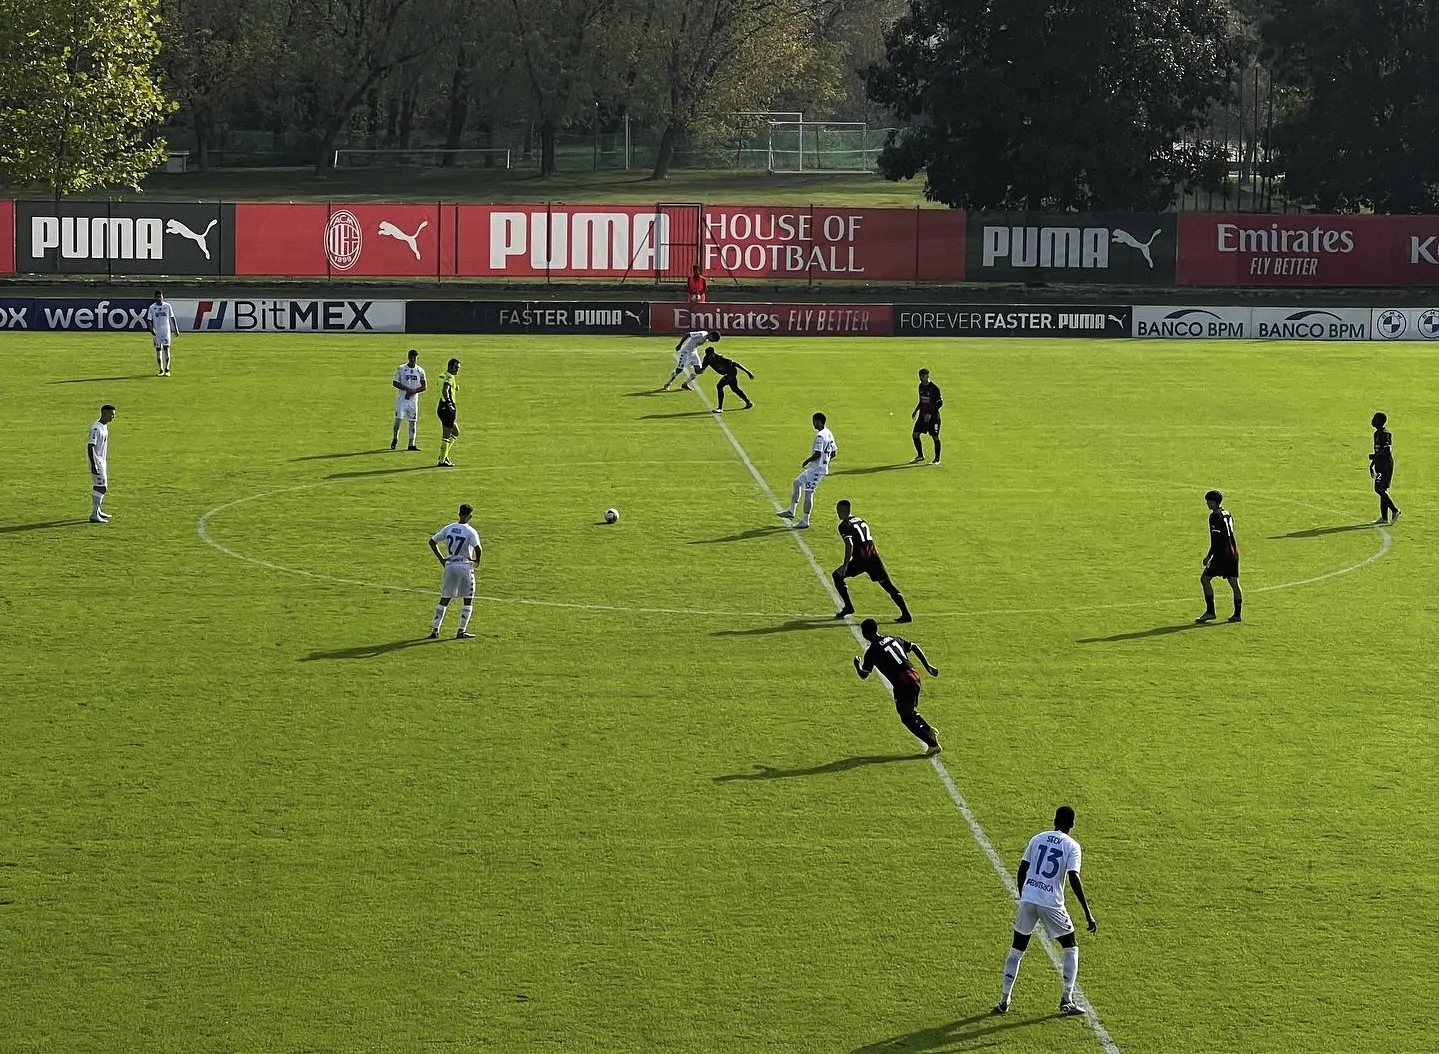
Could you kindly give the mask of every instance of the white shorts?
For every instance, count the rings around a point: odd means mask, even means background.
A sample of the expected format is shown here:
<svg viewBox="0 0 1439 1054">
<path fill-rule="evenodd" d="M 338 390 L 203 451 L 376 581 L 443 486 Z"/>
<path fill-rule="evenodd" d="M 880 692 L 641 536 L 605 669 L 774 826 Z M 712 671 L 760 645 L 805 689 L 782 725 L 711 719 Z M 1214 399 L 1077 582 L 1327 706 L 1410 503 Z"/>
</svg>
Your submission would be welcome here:
<svg viewBox="0 0 1439 1054">
<path fill-rule="evenodd" d="M 446 561 L 444 569 L 441 596 L 445 598 L 457 598 L 472 599 L 475 592 L 475 578 L 473 566 L 466 560 Z"/>
<path fill-rule="evenodd" d="M 107 469 L 103 469 L 98 473 L 92 472 L 92 488 L 108 488 Z"/>
<path fill-rule="evenodd" d="M 1025 936 L 1032 934 L 1038 922 L 1042 920 L 1050 938 L 1057 938 L 1074 932 L 1074 927 L 1066 908 L 1062 906 L 1057 907 L 1045 906 L 1026 901 L 1020 901 L 1014 924 L 1014 931 Z"/>
<path fill-rule="evenodd" d="M 677 368 L 682 369 L 688 367 L 698 371 L 702 365 L 702 359 L 697 351 L 692 351 L 682 354 L 679 358 Z"/>
<path fill-rule="evenodd" d="M 813 493 L 827 474 L 827 468 L 815 464 L 806 468 L 796 480 L 804 490 Z"/>
<path fill-rule="evenodd" d="M 396 399 L 394 418 L 412 421 L 418 421 L 418 398 L 410 399 Z"/>
<path fill-rule="evenodd" d="M 159 332 L 152 333 L 154 347 L 157 349 L 167 346 L 171 343 L 171 337 L 167 334 L 162 334 Z"/>
</svg>

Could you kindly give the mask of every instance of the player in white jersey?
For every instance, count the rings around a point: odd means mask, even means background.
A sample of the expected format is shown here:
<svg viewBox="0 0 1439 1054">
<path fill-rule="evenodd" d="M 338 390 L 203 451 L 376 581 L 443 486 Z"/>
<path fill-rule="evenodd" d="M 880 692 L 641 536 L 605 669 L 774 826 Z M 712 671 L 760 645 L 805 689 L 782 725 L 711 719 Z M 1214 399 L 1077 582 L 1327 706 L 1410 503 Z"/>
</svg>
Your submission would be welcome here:
<svg viewBox="0 0 1439 1054">
<path fill-rule="evenodd" d="M 415 349 L 409 349 L 407 363 L 396 368 L 392 385 L 397 390 L 392 438 L 390 449 L 396 450 L 402 421 L 408 421 L 408 451 L 419 451 L 417 444 L 418 396 L 427 389 L 426 373 L 417 363 L 419 352 Z"/>
<path fill-rule="evenodd" d="M 99 418 L 90 429 L 87 445 L 87 456 L 92 477 L 92 511 L 90 523 L 107 523 L 111 517 L 100 510 L 108 488 L 108 425 L 115 418 L 116 409 L 111 403 L 101 406 Z"/>
<path fill-rule="evenodd" d="M 436 609 L 430 639 L 437 639 L 451 598 L 459 597 L 463 599 L 463 607 L 456 639 L 469 639 L 474 636 L 466 631 L 471 617 L 475 585 L 475 571 L 482 557 L 482 544 L 479 534 L 470 523 L 473 511 L 471 505 L 463 504 L 459 508 L 459 520 L 444 527 L 430 539 L 430 548 L 444 568 L 441 595 Z"/>
<path fill-rule="evenodd" d="M 803 492 L 803 517 L 794 525 L 798 528 L 808 528 L 816 489 L 829 471 L 829 464 L 837 454 L 837 445 L 833 434 L 826 426 L 826 416 L 822 413 L 814 413 L 812 420 L 816 432 L 811 455 L 801 464 L 802 472 L 793 482 L 790 508 L 777 514 L 783 518 L 793 520 Z"/>
<path fill-rule="evenodd" d="M 1062 948 L 1062 994 L 1059 1010 L 1064 1015 L 1079 1015 L 1086 1012 L 1073 1001 L 1078 968 L 1078 950 L 1075 930 L 1066 908 L 1063 883 L 1067 879 L 1084 911 L 1089 933 L 1097 932 L 1097 922 L 1088 905 L 1080 878 L 1081 847 L 1070 835 L 1074 822 L 1074 810 L 1066 804 L 1055 811 L 1054 830 L 1039 833 L 1030 840 L 1018 870 L 1017 881 L 1019 899 L 1012 944 L 1005 963 L 1001 1000 L 993 1009 L 994 1014 L 1006 1014 L 1021 961 L 1035 927 L 1042 921 L 1048 933 Z"/>
<path fill-rule="evenodd" d="M 703 367 L 699 348 L 708 341 L 712 343 L 720 341 L 720 334 L 716 331 L 695 330 L 688 333 L 676 346 L 677 359 L 675 367 L 670 377 L 660 390 L 668 392 L 673 381 L 682 374 L 686 375 L 681 387 L 685 390 L 691 390 L 691 382 Z"/>
<path fill-rule="evenodd" d="M 172 305 L 165 301 L 162 292 L 157 290 L 154 295 L 154 301 L 147 309 L 146 315 L 148 328 L 152 335 L 159 375 L 170 376 L 170 352 L 172 339 L 176 328 L 174 311 Z"/>
</svg>

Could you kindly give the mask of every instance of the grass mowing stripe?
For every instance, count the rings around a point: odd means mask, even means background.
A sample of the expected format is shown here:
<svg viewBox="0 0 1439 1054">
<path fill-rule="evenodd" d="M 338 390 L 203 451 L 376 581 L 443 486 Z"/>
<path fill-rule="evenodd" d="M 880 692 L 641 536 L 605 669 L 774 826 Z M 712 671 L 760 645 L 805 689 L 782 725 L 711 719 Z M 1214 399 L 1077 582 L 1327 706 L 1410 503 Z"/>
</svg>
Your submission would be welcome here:
<svg viewBox="0 0 1439 1054">
<path fill-rule="evenodd" d="M 1011 898 L 1017 900 L 1016 882 L 939 757 L 935 756 L 929 759 L 946 790 L 970 829 L 971 833 L 1005 887 Z M 777 513 L 784 508 L 748 454 L 720 415 L 713 413 L 714 420 Z M 1074 990 L 1075 999 L 1085 1010 L 1085 1019 L 1108 1054 L 1120 1054 L 1120 1050 L 1081 987 L 1076 984 Z M 838 604 L 841 599 L 810 548 L 796 529 L 790 534 L 831 600 Z M 1062 958 L 1054 942 L 1042 930 L 1038 932 L 1041 945 L 1057 971 L 1062 974 Z M 864 640 L 851 615 L 843 619 L 858 643 L 864 645 Z M 703 389 L 695 384 L 694 390 L 708 410 L 715 409 Z M 1387 548 L 1387 544 L 1369 560 L 1377 559 Z"/>
</svg>

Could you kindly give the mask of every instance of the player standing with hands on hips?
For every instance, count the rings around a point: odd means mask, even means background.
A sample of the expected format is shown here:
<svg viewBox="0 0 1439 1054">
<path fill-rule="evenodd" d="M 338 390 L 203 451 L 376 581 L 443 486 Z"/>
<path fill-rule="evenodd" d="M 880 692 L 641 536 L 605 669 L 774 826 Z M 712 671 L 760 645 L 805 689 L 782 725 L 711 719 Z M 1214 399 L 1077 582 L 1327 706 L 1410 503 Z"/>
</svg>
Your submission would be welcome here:
<svg viewBox="0 0 1439 1054">
<path fill-rule="evenodd" d="M 427 386 L 425 371 L 417 363 L 419 353 L 417 349 L 409 349 L 407 363 L 397 367 L 392 384 L 397 391 L 392 438 L 390 449 L 396 450 L 402 420 L 408 420 L 408 451 L 417 451 L 418 395 L 424 392 Z"/>
<path fill-rule="evenodd" d="M 815 413 L 811 419 L 816 432 L 811 455 L 802 463 L 802 473 L 793 481 L 790 508 L 777 514 L 781 517 L 792 521 L 803 491 L 804 506 L 802 519 L 793 526 L 800 528 L 809 528 L 816 489 L 828 473 L 828 465 L 837 455 L 837 445 L 833 434 L 826 426 L 827 419 L 823 413 Z"/>
<path fill-rule="evenodd" d="M 116 408 L 111 403 L 101 406 L 99 418 L 91 427 L 87 444 L 87 456 L 92 477 L 92 512 L 89 520 L 93 523 L 106 523 L 112 518 L 100 510 L 108 488 L 108 425 L 115 418 Z"/>
<path fill-rule="evenodd" d="M 459 506 L 457 521 L 444 527 L 431 538 L 429 544 L 432 551 L 444 568 L 441 596 L 435 612 L 430 639 L 437 639 L 450 601 L 457 596 L 464 600 L 456 639 L 471 639 L 473 635 L 466 631 L 471 617 L 475 586 L 475 571 L 482 557 L 482 543 L 477 531 L 470 523 L 473 511 L 469 503 Z"/>
<path fill-rule="evenodd" d="M 934 445 L 933 465 L 941 464 L 940 412 L 943 402 L 939 387 L 930 381 L 929 369 L 920 369 L 919 373 L 918 402 L 912 416 L 914 423 L 912 438 L 916 452 L 913 464 L 923 463 L 925 458 L 921 437 L 926 434 L 932 437 Z"/>
<path fill-rule="evenodd" d="M 1050 937 L 1062 947 L 1062 994 L 1058 1012 L 1067 1015 L 1081 1015 L 1085 1011 L 1073 1001 L 1079 958 L 1075 929 L 1066 908 L 1063 884 L 1066 877 L 1085 914 L 1088 932 L 1097 933 L 1097 922 L 1088 905 L 1080 879 L 1081 847 L 1069 834 L 1074 824 L 1074 810 L 1065 804 L 1056 810 L 1053 830 L 1037 834 L 1028 844 L 1017 874 L 1019 898 L 1011 949 L 1005 963 L 1001 999 L 993 1009 L 994 1014 L 1007 1014 L 1021 961 L 1036 925 L 1042 921 Z"/>
<path fill-rule="evenodd" d="M 170 376 L 170 351 L 175 325 L 174 308 L 164 300 L 162 291 L 157 290 L 154 294 L 154 301 L 147 309 L 146 315 L 148 328 L 152 335 L 159 376 Z"/>
</svg>

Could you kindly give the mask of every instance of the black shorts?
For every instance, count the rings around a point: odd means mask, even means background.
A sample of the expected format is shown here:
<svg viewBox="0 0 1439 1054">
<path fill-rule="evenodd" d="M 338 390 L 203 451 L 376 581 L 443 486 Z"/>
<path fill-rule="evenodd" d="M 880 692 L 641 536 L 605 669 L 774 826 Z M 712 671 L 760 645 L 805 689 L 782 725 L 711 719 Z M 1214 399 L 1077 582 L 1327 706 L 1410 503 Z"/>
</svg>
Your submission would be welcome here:
<svg viewBox="0 0 1439 1054">
<path fill-rule="evenodd" d="M 916 419 L 913 430 L 914 435 L 929 435 L 937 439 L 940 435 L 941 423 L 939 416 L 937 414 L 930 417 L 927 421 L 923 421 Z"/>
<path fill-rule="evenodd" d="M 906 677 L 899 679 L 892 686 L 896 709 L 901 712 L 910 711 L 917 709 L 921 688 L 921 683 L 916 673 L 912 678 Z"/>
<path fill-rule="evenodd" d="M 1205 569 L 1201 577 L 1210 578 L 1222 578 L 1227 579 L 1240 577 L 1239 562 L 1237 558 L 1232 560 L 1213 559 Z"/>
<path fill-rule="evenodd" d="M 1383 494 L 1388 490 L 1392 481 L 1393 471 L 1392 466 L 1386 470 L 1378 471 L 1374 478 L 1374 489 L 1376 493 Z"/>
<path fill-rule="evenodd" d="M 889 577 L 881 558 L 876 556 L 874 557 L 861 557 L 853 559 L 845 566 L 844 578 L 851 578 L 866 575 L 874 582 L 887 581 Z"/>
<path fill-rule="evenodd" d="M 737 373 L 729 373 L 725 374 L 721 374 L 716 388 L 729 386 L 732 389 L 738 389 L 737 377 Z"/>
<path fill-rule="evenodd" d="M 437 415 L 442 424 L 448 427 L 454 427 L 456 419 L 456 408 L 454 404 L 439 403 L 436 408 Z"/>
</svg>

